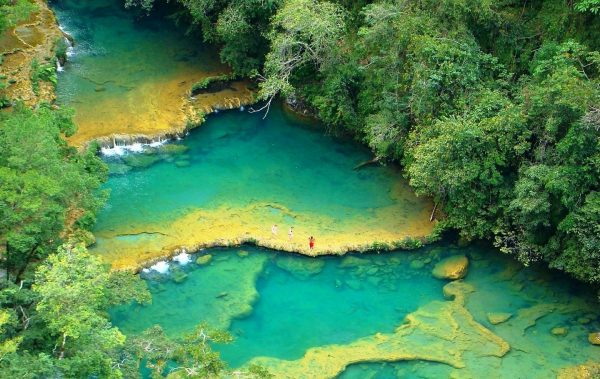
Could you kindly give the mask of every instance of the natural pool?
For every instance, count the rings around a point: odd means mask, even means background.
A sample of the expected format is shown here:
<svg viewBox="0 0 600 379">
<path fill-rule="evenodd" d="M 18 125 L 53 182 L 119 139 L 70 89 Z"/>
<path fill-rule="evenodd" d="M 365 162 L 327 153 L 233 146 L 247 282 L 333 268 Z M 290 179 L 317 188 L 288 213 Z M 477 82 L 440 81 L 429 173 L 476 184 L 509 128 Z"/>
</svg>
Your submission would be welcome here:
<svg viewBox="0 0 600 379">
<path fill-rule="evenodd" d="M 171 335 L 182 335 L 203 320 L 230 331 L 235 337 L 233 344 L 216 347 L 231 367 L 239 367 L 253 360 L 267 366 L 278 377 L 331 377 L 343 372 L 340 378 L 391 377 L 461 377 L 547 378 L 556 375 L 561 368 L 598 358 L 598 348 L 587 343 L 587 333 L 600 328 L 597 300 L 588 289 L 558 274 L 542 269 L 526 268 L 486 246 L 457 247 L 450 244 L 441 244 L 414 251 L 313 258 L 250 247 L 204 250 L 198 256 L 212 255 L 209 263 L 183 265 L 173 262 L 165 275 L 148 269 L 142 274 L 148 281 L 153 297 L 153 305 L 121 307 L 112 311 L 113 321 L 126 333 L 134 334 L 158 323 Z M 435 279 L 431 274 L 432 267 L 445 257 L 464 253 L 470 260 L 468 276 L 462 281 L 451 282 Z M 493 326 L 488 319 L 488 313 L 510 313 L 508 321 Z M 566 334 L 553 334 L 552 329 L 566 327 Z M 400 361 L 396 363 L 368 363 L 378 361 Z"/>
<path fill-rule="evenodd" d="M 560 275 L 541 269 L 525 268 L 486 245 L 459 248 L 446 242 L 413 251 L 311 258 L 285 252 L 296 251 L 316 255 L 409 243 L 432 233 L 431 202 L 415 197 L 396 167 L 370 166 L 357 171 L 353 167 L 373 157 L 368 150 L 352 142 L 325 135 L 319 126 L 296 120 L 276 104 L 264 121 L 262 115 L 231 111 L 208 117 L 208 121 L 181 141 L 114 147 L 103 152 L 112 172 L 106 187 L 112 194 L 96 225 L 97 244 L 91 249 L 118 268 L 133 267 L 177 253 L 209 246 L 251 242 L 277 250 L 265 250 L 252 246 L 202 250 L 186 265 L 171 262 L 165 275 L 149 270 L 143 272 L 153 295 L 153 305 L 120 307 L 111 311 L 113 322 L 130 335 L 158 323 L 171 335 L 181 335 L 202 321 L 233 332 L 235 342 L 217 347 L 232 368 L 256 361 L 268 367 L 277 377 L 406 378 L 552 377 L 564 367 L 598 359 L 599 348 L 587 343 L 587 334 L 600 328 L 597 298 L 588 289 Z M 80 131 L 71 142 L 79 144 L 94 138 L 124 133 L 153 135 L 181 127 L 192 110 L 249 94 L 239 82 L 219 95 L 206 94 L 204 98 L 187 99 L 190 84 L 203 77 L 225 71 L 212 51 L 170 25 L 160 12 L 145 19 L 123 9 L 119 0 L 58 0 L 51 2 L 64 28 L 76 38 L 72 57 L 59 77 L 58 102 L 74 107 Z M 469 257 L 469 273 L 464 281 L 449 282 L 432 277 L 432 267 L 445 257 L 460 254 Z M 308 236 L 316 236 L 316 251 L 308 251 Z M 500 314 L 506 321 L 493 325 L 489 319 Z M 195 258 L 209 256 L 208 262 L 196 265 Z M 288 238 L 288 226 L 296 226 L 293 238 Z M 277 235 L 270 232 L 273 224 L 279 224 Z"/>
<path fill-rule="evenodd" d="M 415 197 L 396 167 L 371 166 L 360 170 L 352 169 L 358 164 L 371 158 L 370 152 L 354 142 L 325 135 L 318 125 L 302 122 L 286 114 L 280 106 L 273 106 L 267 118 L 262 115 L 232 110 L 212 117 L 182 140 L 155 147 L 131 147 L 143 152 L 127 153 L 120 148 L 105 150 L 112 175 L 106 186 L 112 193 L 106 208 L 100 213 L 94 232 L 98 241 L 93 250 L 104 257 L 116 267 L 132 267 L 182 249 L 195 250 L 200 247 L 252 241 L 270 248 L 316 254 L 369 248 L 374 243 L 402 242 L 409 237 L 426 237 L 434 226 L 428 219 L 433 206 L 428 200 Z M 311 234 L 316 238 L 315 251 L 309 251 L 308 239 Z M 272 224 L 278 224 L 277 234 L 272 234 Z M 294 227 L 293 239 L 288 237 L 288 229 Z"/>
<path fill-rule="evenodd" d="M 214 49 L 201 43 L 201 37 L 193 35 L 186 36 L 166 15 L 173 13 L 169 9 L 159 8 L 148 15 L 138 10 L 125 10 L 122 0 L 54 0 L 50 3 L 63 29 L 74 38 L 75 44 L 69 51 L 68 62 L 59 74 L 57 93 L 59 103 L 73 107 L 76 111 L 75 120 L 79 127 L 78 133 L 69 140 L 78 145 L 93 139 L 126 134 L 154 136 L 182 130 L 186 125 L 187 119 L 193 119 L 197 110 L 209 110 L 216 106 L 226 107 L 239 106 L 239 102 L 247 102 L 251 95 L 243 82 L 233 83 L 231 87 L 217 93 L 204 94 L 189 102 L 189 91 L 193 83 L 208 76 L 228 72 L 228 68 L 221 64 Z"/>
</svg>

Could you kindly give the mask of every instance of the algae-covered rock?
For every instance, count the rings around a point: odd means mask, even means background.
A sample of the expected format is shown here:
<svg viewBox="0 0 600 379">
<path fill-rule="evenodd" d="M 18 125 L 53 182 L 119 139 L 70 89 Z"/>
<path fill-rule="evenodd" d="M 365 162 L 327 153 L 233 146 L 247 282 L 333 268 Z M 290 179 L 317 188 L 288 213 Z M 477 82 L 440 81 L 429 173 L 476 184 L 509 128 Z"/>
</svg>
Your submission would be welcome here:
<svg viewBox="0 0 600 379">
<path fill-rule="evenodd" d="M 487 313 L 487 316 L 488 320 L 491 324 L 496 325 L 507 321 L 513 315 L 510 313 L 505 313 L 499 312 L 501 313 Z"/>
<path fill-rule="evenodd" d="M 109 170 L 109 174 L 114 175 L 123 175 L 130 171 L 131 171 L 132 167 L 122 163 L 118 163 L 110 162 L 107 165 Z"/>
<path fill-rule="evenodd" d="M 578 318 L 577 322 L 583 325 L 589 324 L 591 321 L 591 319 L 587 317 L 580 317 L 582 318 Z"/>
<path fill-rule="evenodd" d="M 131 167 L 138 168 L 146 168 L 151 166 L 160 160 L 159 156 L 147 154 L 132 154 L 124 157 L 123 159 L 126 164 Z"/>
<path fill-rule="evenodd" d="M 588 336 L 588 340 L 591 344 L 596 345 L 600 345 L 600 332 L 593 332 L 595 333 L 590 333 Z"/>
<path fill-rule="evenodd" d="M 240 251 L 236 254 L 240 257 L 246 257 L 250 254 L 246 251 Z"/>
<path fill-rule="evenodd" d="M 176 282 L 177 283 L 181 283 L 187 279 L 188 275 L 183 271 L 179 269 L 174 269 L 172 272 L 171 276 L 172 280 Z"/>
<path fill-rule="evenodd" d="M 437 263 L 434 267 L 432 272 L 433 276 L 439 279 L 448 279 L 453 280 L 460 279 L 464 278 L 467 274 L 468 266 L 469 262 L 466 256 L 462 255 L 455 255 L 447 258 Z"/>
<path fill-rule="evenodd" d="M 568 329 L 565 327 L 555 327 L 551 329 L 551 334 L 557 336 L 563 336 L 567 334 L 568 333 Z"/>
<path fill-rule="evenodd" d="M 212 255 L 208 254 L 200 256 L 196 260 L 196 264 L 200 265 L 204 265 L 209 263 L 212 259 Z"/>
<path fill-rule="evenodd" d="M 580 379 L 591 379 L 600 377 L 600 364 L 590 361 L 584 364 L 570 367 L 563 368 L 558 372 L 557 379 L 571 379 L 575 378 Z"/>
<path fill-rule="evenodd" d="M 307 258 L 292 256 L 283 256 L 277 258 L 276 263 L 277 266 L 293 275 L 302 279 L 310 277 L 320 273 L 325 265 L 325 261 L 317 258 Z"/>
<path fill-rule="evenodd" d="M 187 160 L 178 160 L 174 162 L 175 166 L 179 168 L 183 168 L 191 166 L 191 162 Z"/>
<path fill-rule="evenodd" d="M 410 268 L 413 269 L 417 269 L 415 270 L 421 269 L 425 266 L 425 262 L 420 260 L 414 260 L 410 262 Z"/>
<path fill-rule="evenodd" d="M 343 258 L 340 264 L 340 267 L 344 268 L 353 267 L 358 267 L 368 265 L 370 264 L 370 261 L 366 259 L 352 256 L 348 256 L 348 257 Z"/>
</svg>

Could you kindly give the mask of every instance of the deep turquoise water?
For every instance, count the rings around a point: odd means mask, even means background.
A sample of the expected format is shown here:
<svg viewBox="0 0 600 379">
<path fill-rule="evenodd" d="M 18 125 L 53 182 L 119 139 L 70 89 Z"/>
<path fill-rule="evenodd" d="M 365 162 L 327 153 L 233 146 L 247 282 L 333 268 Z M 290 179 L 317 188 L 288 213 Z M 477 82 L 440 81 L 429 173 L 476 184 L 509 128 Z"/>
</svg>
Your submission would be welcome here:
<svg viewBox="0 0 600 379">
<path fill-rule="evenodd" d="M 134 334 L 155 324 L 161 324 L 170 335 L 177 336 L 189 331 L 200 321 L 215 322 L 231 331 L 236 338 L 232 344 L 217 347 L 231 367 L 239 367 L 254 357 L 265 356 L 291 360 L 300 359 L 308 348 L 332 344 L 347 344 L 359 338 L 380 332 L 389 334 L 400 324 L 406 315 L 433 301 L 444 300 L 442 288 L 446 281 L 433 278 L 431 271 L 434 264 L 448 255 L 465 254 L 471 259 L 469 273 L 465 281 L 474 286 L 475 292 L 468 297 L 467 308 L 478 322 L 507 341 L 513 349 L 501 361 L 467 360 L 467 365 L 478 372 L 491 372 L 493 377 L 509 377 L 524 370 L 535 370 L 535 377 L 548 377 L 564 366 L 577 364 L 598 356 L 598 348 L 587 343 L 587 333 L 600 328 L 596 300 L 589 289 L 561 275 L 541 269 L 525 268 L 486 245 L 463 248 L 442 244 L 411 252 L 398 252 L 337 257 L 312 258 L 247 247 L 235 249 L 215 249 L 201 252 L 214 255 L 210 264 L 199 266 L 193 263 L 182 266 L 173 262 L 169 273 L 162 275 L 152 271 L 144 273 L 153 295 L 154 303 L 148 306 L 127 306 L 112 311 L 113 321 L 126 333 Z M 460 376 L 460 371 L 442 364 L 416 361 L 384 364 L 357 364 L 348 368 L 341 378 L 434 377 L 446 376 L 451 370 Z M 491 325 L 487 318 L 487 312 L 510 312 L 514 317 L 502 325 Z M 554 308 L 533 316 L 518 313 L 549 305 Z M 554 336 L 549 331 L 556 326 L 568 327 L 567 336 Z M 252 309 L 235 313 L 250 304 Z M 589 318 L 589 322 L 581 324 L 581 318 Z M 239 256 L 239 251 L 246 251 L 249 255 Z M 232 323 L 222 322 L 230 316 Z M 188 275 L 181 281 L 181 272 Z"/>
<path fill-rule="evenodd" d="M 376 333 L 391 333 L 409 315 L 432 302 L 445 301 L 443 294 L 444 281 L 431 277 L 432 266 L 447 255 L 466 254 L 471 262 L 466 282 L 476 290 L 467 297 L 466 308 L 480 324 L 507 341 L 512 349 L 505 357 L 480 359 L 474 352 L 464 357 L 467 368 L 481 377 L 551 377 L 560 368 L 598 358 L 599 349 L 587 343 L 587 333 L 600 329 L 597 299 L 588 289 L 569 279 L 543 269 L 525 268 L 487 246 L 458 248 L 445 243 L 410 252 L 313 258 L 248 247 L 202 251 L 214 256 L 208 265 L 170 263 L 169 273 L 144 272 L 154 298 L 151 306 L 122 306 L 111 311 L 113 322 L 129 335 L 159 323 L 170 335 L 179 336 L 203 321 L 230 331 L 235 337 L 233 344 L 216 346 L 231 367 L 239 367 L 258 355 L 296 361 L 310 348 L 332 344 L 344 345 Z M 273 107 L 266 121 L 259 115 L 233 111 L 210 116 L 207 122 L 183 140 L 152 148 L 130 147 L 141 152 L 106 157 L 112 173 L 106 187 L 112 194 L 96 225 L 98 243 L 94 251 L 109 251 L 117 257 L 130 242 L 143 247 L 157 244 L 155 234 L 118 235 L 120 230 L 143 229 L 145 224 L 166 225 L 196 209 L 236 208 L 258 203 L 278 204 L 298 214 L 323 215 L 341 223 L 350 220 L 369 221 L 375 216 L 374 210 L 399 203 L 401 211 L 395 213 L 395 222 L 410 226 L 423 221 L 424 200 L 416 199 L 406 187 L 396 167 L 373 167 L 355 172 L 353 166 L 372 157 L 369 151 L 353 142 L 324 135 L 322 128 L 288 117 L 278 105 Z M 118 0 L 52 1 L 61 24 L 78 40 L 75 54 L 59 78 L 59 102 L 76 107 L 78 119 L 91 136 L 102 123 L 127 122 L 135 119 L 152 120 L 153 100 L 142 96 L 200 72 L 218 68 L 214 54 L 159 17 L 137 18 L 123 9 Z M 419 361 L 390 363 L 359 363 L 346 368 L 341 378 L 439 377 L 464 376 L 462 370 L 438 363 Z M 502 325 L 491 325 L 486 317 L 488 312 L 509 312 L 514 316 Z M 551 335 L 551 329 L 560 326 L 569 329 L 565 336 Z M 401 199 L 390 196 L 397 185 L 402 186 Z M 299 221 L 290 216 L 285 225 Z"/>
</svg>

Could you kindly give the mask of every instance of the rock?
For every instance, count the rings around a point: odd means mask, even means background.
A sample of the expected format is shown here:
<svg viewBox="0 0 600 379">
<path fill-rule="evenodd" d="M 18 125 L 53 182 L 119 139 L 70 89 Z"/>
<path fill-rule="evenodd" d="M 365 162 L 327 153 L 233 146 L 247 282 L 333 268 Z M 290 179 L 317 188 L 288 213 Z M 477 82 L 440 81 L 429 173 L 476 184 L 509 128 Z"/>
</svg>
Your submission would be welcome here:
<svg viewBox="0 0 600 379">
<path fill-rule="evenodd" d="M 216 297 L 217 298 L 223 298 L 227 296 L 228 296 L 228 292 L 223 292 L 219 293 Z"/>
<path fill-rule="evenodd" d="M 563 336 L 567 334 L 568 333 L 568 329 L 565 327 L 553 327 L 555 328 L 551 329 L 551 334 L 557 336 Z"/>
<path fill-rule="evenodd" d="M 247 257 L 249 253 L 246 251 L 240 251 L 237 253 L 239 257 Z"/>
<path fill-rule="evenodd" d="M 588 336 L 588 340 L 591 344 L 596 345 L 600 345 L 600 332 L 593 332 L 595 333 L 590 333 Z"/>
<path fill-rule="evenodd" d="M 460 279 L 464 278 L 467 274 L 468 266 L 469 262 L 466 256 L 462 255 L 455 255 L 447 258 L 437 263 L 434 267 L 432 272 L 433 276 L 439 279 L 448 279 L 453 280 Z"/>
<path fill-rule="evenodd" d="M 577 322 L 583 325 L 588 324 L 591 322 L 590 318 L 586 317 L 582 317 L 578 319 Z"/>
<path fill-rule="evenodd" d="M 343 258 L 340 264 L 340 267 L 344 268 L 351 267 L 358 267 L 367 265 L 371 264 L 369 260 L 352 256 L 348 256 L 344 258 Z"/>
<path fill-rule="evenodd" d="M 174 162 L 175 166 L 179 168 L 183 168 L 191 166 L 191 162 L 187 160 L 178 160 Z"/>
<path fill-rule="evenodd" d="M 299 257 L 295 256 L 287 255 L 285 256 L 277 257 L 276 264 L 278 267 L 290 273 L 301 280 L 319 274 L 323 269 L 325 265 L 325 261 L 321 259 Z"/>
<path fill-rule="evenodd" d="M 208 254 L 207 255 L 203 255 L 197 258 L 196 260 L 196 264 L 200 265 L 204 265 L 209 263 L 212 259 L 212 255 Z"/>
<path fill-rule="evenodd" d="M 421 269 L 425 266 L 425 262 L 424 262 L 420 260 L 414 260 L 410 262 L 410 268 L 413 269 Z"/>
<path fill-rule="evenodd" d="M 487 317 L 489 322 L 494 325 L 496 325 L 504 322 L 508 320 L 513 315 L 510 313 L 487 313 Z"/>
</svg>

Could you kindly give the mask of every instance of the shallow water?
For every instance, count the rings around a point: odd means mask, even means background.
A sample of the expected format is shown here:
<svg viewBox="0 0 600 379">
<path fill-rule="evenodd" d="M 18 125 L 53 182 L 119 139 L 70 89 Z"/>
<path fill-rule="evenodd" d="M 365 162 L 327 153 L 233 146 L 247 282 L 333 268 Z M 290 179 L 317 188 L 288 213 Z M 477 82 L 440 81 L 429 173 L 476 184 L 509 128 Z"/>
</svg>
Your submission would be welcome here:
<svg viewBox="0 0 600 379">
<path fill-rule="evenodd" d="M 63 72 L 59 73 L 58 102 L 75 108 L 75 119 L 79 127 L 77 134 L 71 138 L 71 143 L 80 144 L 91 139 L 115 134 L 144 134 L 151 135 L 185 126 L 186 117 L 185 111 L 187 94 L 193 83 L 207 76 L 227 72 L 228 68 L 219 63 L 218 56 L 214 49 L 203 44 L 200 36 L 186 35 L 174 25 L 173 21 L 165 18 L 170 12 L 163 9 L 154 12 L 147 17 L 140 11 L 125 10 L 121 0 L 94 0 L 88 1 L 66 0 L 54 0 L 51 4 L 63 29 L 74 37 L 75 45 L 69 51 L 69 58 Z"/>
<path fill-rule="evenodd" d="M 404 181 L 397 167 L 369 167 L 356 171 L 353 167 L 371 157 L 369 151 L 353 142 L 324 135 L 321 127 L 301 122 L 285 114 L 280 106 L 273 106 L 266 120 L 261 115 L 238 111 L 230 111 L 211 116 L 208 121 L 183 139 L 155 148 L 146 148 L 143 153 L 126 153 L 105 158 L 113 172 L 106 186 L 111 192 L 110 201 L 100 214 L 94 231 L 99 239 L 95 251 L 117 265 L 159 256 L 163 250 L 172 250 L 182 245 L 192 249 L 196 244 L 248 236 L 263 240 L 262 244 L 284 249 L 307 250 L 309 233 L 317 239 L 316 252 L 355 241 L 368 243 L 383 239 L 401 239 L 406 235 L 423 236 L 428 234 L 433 226 L 428 220 L 431 204 L 425 199 L 416 198 Z M 293 239 L 287 238 L 290 225 L 295 227 Z M 271 235 L 272 224 L 278 224 L 278 235 Z"/>
<path fill-rule="evenodd" d="M 596 299 L 588 289 L 558 274 L 530 268 L 526 269 L 491 248 L 480 246 L 460 249 L 449 245 L 438 245 L 415 251 L 314 258 L 247 247 L 232 249 L 208 249 L 199 255 L 212 254 L 212 260 L 205 265 L 171 263 L 169 273 L 161 274 L 152 271 L 144 273 L 153 294 L 153 305 L 121 307 L 112 311 L 113 321 L 126 333 L 134 334 L 155 324 L 161 324 L 168 334 L 175 336 L 188 332 L 202 320 L 231 331 L 235 338 L 233 344 L 216 347 L 231 367 L 239 367 L 260 356 L 292 361 L 300 359 L 309 348 L 335 344 L 344 346 L 377 333 L 391 334 L 407 315 L 427 311 L 425 317 L 453 324 L 436 304 L 445 304 L 453 302 L 444 298 L 442 288 L 448 282 L 433 278 L 431 271 L 435 263 L 448 255 L 465 254 L 470 258 L 469 272 L 464 282 L 475 290 L 467 295 L 465 306 L 476 322 L 507 342 L 511 349 L 503 358 L 478 355 L 477 351 L 461 351 L 465 367 L 461 369 L 445 364 L 427 361 L 425 356 L 399 363 L 375 364 L 360 363 L 347 368 L 341 378 L 444 377 L 452 373 L 462 377 L 549 377 L 563 367 L 582 363 L 598 356 L 598 348 L 587 343 L 587 333 L 600 328 Z M 505 324 L 493 325 L 487 319 L 487 312 L 507 312 L 513 315 Z M 553 336 L 550 331 L 557 326 L 567 327 L 566 336 Z M 433 347 L 446 342 L 434 336 L 423 342 Z M 406 346 L 417 351 L 422 347 L 406 336 Z M 465 325 L 457 324 L 458 329 L 468 329 Z M 272 360 L 264 360 L 268 368 Z"/>
</svg>

